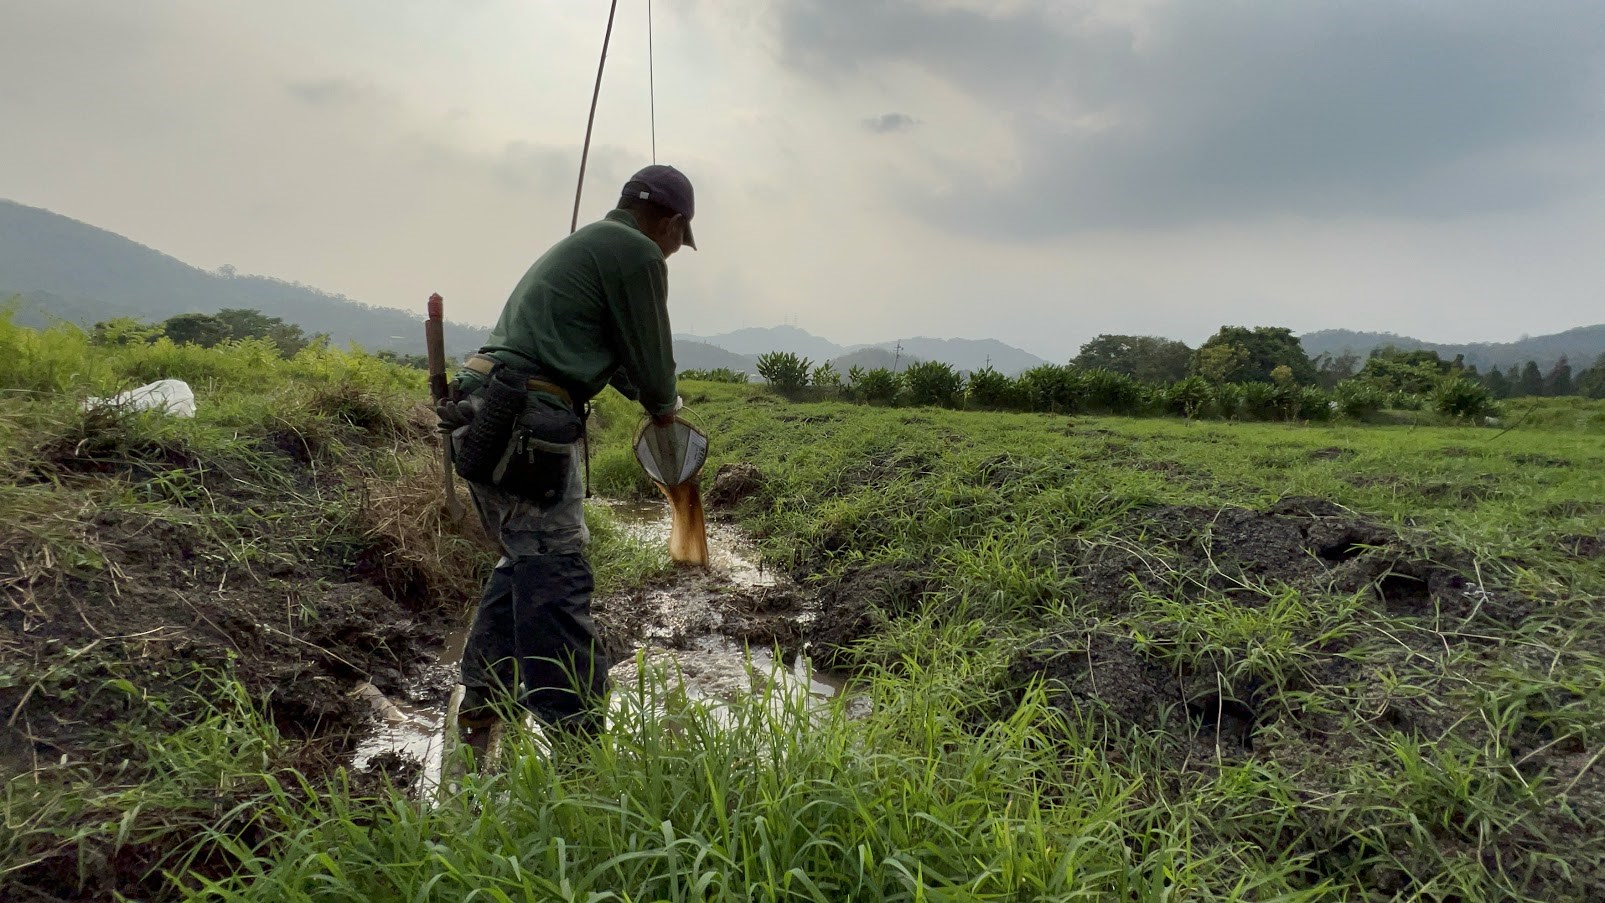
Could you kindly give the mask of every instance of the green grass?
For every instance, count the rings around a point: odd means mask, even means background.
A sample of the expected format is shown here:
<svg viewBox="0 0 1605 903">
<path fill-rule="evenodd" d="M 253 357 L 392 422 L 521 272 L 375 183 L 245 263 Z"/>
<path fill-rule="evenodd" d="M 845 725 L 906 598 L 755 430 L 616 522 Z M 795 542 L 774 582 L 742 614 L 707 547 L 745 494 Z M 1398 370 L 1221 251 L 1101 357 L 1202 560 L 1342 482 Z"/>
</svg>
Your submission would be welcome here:
<svg viewBox="0 0 1605 903">
<path fill-rule="evenodd" d="M 700 410 L 715 427 L 715 460 L 756 462 L 768 481 L 768 495 L 741 510 L 773 561 L 828 586 L 887 566 L 933 576 L 936 588 L 913 605 L 946 624 L 985 623 L 988 635 L 1077 653 L 1129 641 L 1138 661 L 1161 667 L 1208 706 L 1252 700 L 1261 721 L 1252 750 L 1187 762 L 1188 699 L 1176 698 L 1143 723 L 1103 723 L 1101 741 L 1162 789 L 1148 800 L 1191 824 L 1195 848 L 1249 842 L 1313 857 L 1296 889 L 1331 882 L 1334 896 L 1375 891 L 1410 899 L 1581 898 L 1601 886 L 1605 844 L 1571 839 L 1602 811 L 1593 755 L 1605 704 L 1592 682 L 1605 660 L 1600 601 L 1605 592 L 1605 560 L 1572 554 L 1563 539 L 1605 535 L 1605 450 L 1598 431 L 1555 420 L 1518 430 L 1350 425 L 1311 426 L 872 409 L 840 404 L 791 405 L 756 390 L 708 386 Z M 1178 505 L 1222 513 L 1302 496 L 1329 500 L 1382 525 L 1405 560 L 1456 569 L 1482 588 L 1532 599 L 1528 614 L 1501 622 L 1488 610 L 1432 615 L 1380 610 L 1368 588 L 1359 593 L 1244 578 L 1234 562 L 1184 559 L 1141 527 L 1144 513 Z M 1114 554 L 1150 578 L 1113 607 L 1108 593 L 1087 584 L 1087 561 Z M 893 623 L 861 655 L 878 663 L 915 654 L 922 639 Z M 1091 718 L 1102 710 L 1073 688 L 1060 704 Z M 979 697 L 998 683 L 979 680 L 971 688 Z"/>
<path fill-rule="evenodd" d="M 343 658 L 304 637 L 334 636 L 324 619 L 344 614 L 327 600 L 360 572 L 417 606 L 463 607 L 490 561 L 467 535 L 438 529 L 438 476 L 415 408 L 422 394 L 422 375 L 352 352 L 315 347 L 286 360 L 256 342 L 210 349 L 164 344 L 126 348 L 93 348 L 70 326 L 39 332 L 17 328 L 0 316 L 0 442 L 12 468 L 0 485 L 0 775 L 0 897 L 17 887 L 49 894 L 78 885 L 88 895 L 172 896 L 162 872 L 227 870 L 217 847 L 193 842 L 205 828 L 257 831 L 251 810 L 272 774 L 328 774 L 340 739 L 320 736 L 315 714 L 294 725 L 298 737 L 279 735 L 285 692 L 302 685 L 339 700 Z M 200 402 L 193 420 L 84 404 L 87 396 L 105 396 L 156 377 L 190 379 Z"/>
<path fill-rule="evenodd" d="M 1049 715 L 1039 695 L 1026 699 L 1011 717 L 977 731 L 964 717 L 967 689 L 922 668 L 871 680 L 876 717 L 850 721 L 839 705 L 821 715 L 796 698 L 781 706 L 737 703 L 722 722 L 698 705 L 667 713 L 649 701 L 672 695 L 659 677 L 625 689 L 624 713 L 602 744 L 549 754 L 519 737 L 511 770 L 472 782 L 462 796 L 434 809 L 397 799 L 359 810 L 340 792 L 306 803 L 287 796 L 273 814 L 287 825 L 285 840 L 266 859 L 249 859 L 241 876 L 202 886 L 195 900 L 459 900 L 474 894 L 494 900 L 950 900 L 1108 898 L 1147 900 L 1209 897 L 1213 881 L 1265 900 L 1314 899 L 1313 892 L 1277 892 L 1298 862 L 1274 862 L 1246 847 L 1203 856 L 1191 853 L 1185 825 L 1172 822 L 1164 810 L 1135 802 L 1141 782 L 1086 752 L 1066 759 L 1059 750 L 1084 745 L 1069 726 Z M 974 654 L 973 636 L 933 632 L 932 672 L 946 655 Z M 1142 825 L 1147 832 L 1135 845 L 1121 825 Z"/>
<path fill-rule="evenodd" d="M 838 404 L 788 404 L 752 389 L 695 386 L 689 399 L 715 435 L 715 460 L 757 463 L 769 489 L 741 513 L 774 562 L 825 586 L 882 567 L 917 569 L 936 578 L 929 595 L 894 609 L 856 652 L 872 712 L 861 720 L 739 701 L 727 726 L 696 706 L 666 713 L 643 700 L 676 697 L 667 687 L 633 688 L 637 704 L 600 746 L 548 755 L 525 745 L 515 767 L 438 810 L 390 801 L 358 810 L 337 794 L 326 809 L 284 808 L 291 840 L 251 863 L 244 876 L 205 887 L 205 899 L 456 899 L 476 890 L 488 899 L 1412 899 L 1583 899 L 1599 874 L 1601 851 L 1586 828 L 1599 804 L 1581 795 L 1605 706 L 1598 690 L 1601 566 L 1557 550 L 1554 537 L 1600 529 L 1605 513 L 1576 499 L 1600 498 L 1597 437 L 1561 431 L 1217 424 L 871 409 Z M 1387 526 L 1407 547 L 1468 562 L 1484 586 L 1534 594 L 1546 607 L 1519 623 L 1491 625 L 1477 615 L 1424 617 L 1381 611 L 1369 595 L 1248 579 L 1225 561 L 1189 570 L 1132 519 L 1166 504 L 1226 512 L 1302 495 L 1325 497 Z M 1134 723 L 1091 704 L 1067 704 L 1062 684 L 1016 681 L 1021 656 L 1102 656 L 1113 643 L 1221 707 L 1250 695 L 1262 714 L 1251 752 L 1187 742 L 1198 730 L 1182 697 L 1156 707 L 1151 721 Z M 1115 609 L 1083 585 L 1088 552 L 1128 555 L 1154 578 Z M 612 491 L 639 491 L 621 464 Z M 1558 747 L 1583 751 L 1565 760 L 1543 758 Z"/>
<path fill-rule="evenodd" d="M 713 461 L 756 464 L 766 489 L 735 512 L 772 564 L 824 593 L 872 598 L 877 627 L 836 657 L 852 664 L 869 713 L 739 698 L 718 715 L 678 694 L 663 673 L 619 690 L 623 713 L 601 743 L 582 747 L 514 736 L 514 764 L 439 806 L 319 760 L 320 746 L 280 734 L 268 705 L 223 673 L 197 672 L 205 697 L 160 682 L 127 645 L 68 648 L 0 667 L 0 698 L 14 705 L 29 688 L 117 712 L 95 756 L 11 778 L 0 814 L 0 885 L 52 852 L 75 850 L 86 878 L 104 873 L 94 857 L 143 856 L 145 883 L 121 886 L 134 896 L 280 900 L 1585 900 L 1605 889 L 1605 847 L 1594 827 L 1604 815 L 1605 560 L 1572 552 L 1567 540 L 1605 535 L 1605 456 L 1595 403 L 1545 403 L 1528 416 L 1511 404 L 1500 428 L 1348 424 L 1317 426 L 894 409 L 783 400 L 752 386 L 687 382 L 681 392 L 713 437 Z M 191 538 L 198 553 L 186 567 L 282 592 L 307 556 L 367 562 L 387 586 L 476 588 L 487 560 L 468 538 L 439 530 L 436 470 L 411 404 L 423 394 L 419 375 L 357 354 L 314 349 L 285 361 L 248 346 L 208 350 L 156 346 L 91 355 L 69 331 L 5 333 L 13 392 L 0 401 L 0 441 L 29 477 L 0 485 L 8 600 L 20 612 L 78 584 L 116 584 L 117 553 L 93 525 L 105 510 Z M 1241 547 L 1247 510 L 1298 497 L 1325 499 L 1378 526 L 1342 554 L 1388 564 L 1348 588 L 1325 582 L 1313 561 L 1266 572 Z M 77 399 L 176 372 L 196 381 L 203 407 L 192 423 L 145 416 L 92 421 Z M 626 445 L 640 415 L 611 392 L 598 403 L 592 485 L 609 497 L 650 494 Z M 590 509 L 599 587 L 623 590 L 658 577 L 667 563 Z M 1434 568 L 1472 580 L 1462 606 L 1399 592 Z M 293 626 L 325 617 L 317 592 L 292 591 Z M 94 477 L 40 466 L 66 457 L 114 464 Z"/>
</svg>

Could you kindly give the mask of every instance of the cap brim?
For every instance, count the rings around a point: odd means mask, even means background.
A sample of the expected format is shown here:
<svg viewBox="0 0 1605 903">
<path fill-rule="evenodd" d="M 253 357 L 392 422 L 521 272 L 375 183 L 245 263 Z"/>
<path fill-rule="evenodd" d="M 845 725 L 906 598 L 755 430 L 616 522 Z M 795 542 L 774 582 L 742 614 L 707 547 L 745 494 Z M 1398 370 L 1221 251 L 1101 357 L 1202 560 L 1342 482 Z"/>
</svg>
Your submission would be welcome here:
<svg viewBox="0 0 1605 903">
<path fill-rule="evenodd" d="M 693 235 L 690 221 L 686 220 L 683 226 L 683 244 L 690 247 L 695 251 L 697 248 Z"/>
</svg>

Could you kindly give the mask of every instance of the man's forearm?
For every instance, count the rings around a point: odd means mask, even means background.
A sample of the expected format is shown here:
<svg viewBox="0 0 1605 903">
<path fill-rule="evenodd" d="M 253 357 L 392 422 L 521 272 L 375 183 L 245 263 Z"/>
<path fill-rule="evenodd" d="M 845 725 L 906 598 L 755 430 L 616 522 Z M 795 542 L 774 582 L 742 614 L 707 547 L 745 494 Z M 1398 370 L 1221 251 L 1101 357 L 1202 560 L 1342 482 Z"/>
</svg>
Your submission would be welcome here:
<svg viewBox="0 0 1605 903">
<path fill-rule="evenodd" d="M 676 368 L 673 353 L 671 328 L 667 312 L 666 269 L 660 264 L 644 268 L 627 283 L 624 301 L 618 314 L 624 361 L 629 378 L 639 391 L 641 403 L 649 414 L 658 415 L 673 412 L 677 398 Z"/>
</svg>

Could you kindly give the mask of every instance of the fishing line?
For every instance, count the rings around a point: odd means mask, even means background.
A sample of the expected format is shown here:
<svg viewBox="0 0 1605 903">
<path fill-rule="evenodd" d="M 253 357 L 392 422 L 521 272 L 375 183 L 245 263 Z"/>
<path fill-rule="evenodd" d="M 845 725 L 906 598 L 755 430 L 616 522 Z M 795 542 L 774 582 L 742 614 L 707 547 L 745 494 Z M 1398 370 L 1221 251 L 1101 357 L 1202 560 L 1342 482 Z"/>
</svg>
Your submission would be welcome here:
<svg viewBox="0 0 1605 903">
<path fill-rule="evenodd" d="M 651 0 L 647 0 L 647 23 L 649 54 L 649 101 L 652 162 L 656 165 L 655 100 L 655 64 L 653 52 L 653 25 L 652 4 Z"/>
<path fill-rule="evenodd" d="M 607 53 L 619 0 L 612 0 L 606 27 L 585 131 L 570 230 L 571 234 L 576 231 L 582 196 L 584 179 Z M 652 4 L 651 0 L 647 0 L 647 23 L 649 58 L 649 108 L 652 163 L 656 164 L 655 83 L 655 69 Z"/>
<path fill-rule="evenodd" d="M 606 28 L 588 117 L 581 158 L 571 225 L 571 234 L 576 230 L 584 178 L 599 95 L 606 58 L 617 7 L 617 0 L 612 0 Z"/>
</svg>

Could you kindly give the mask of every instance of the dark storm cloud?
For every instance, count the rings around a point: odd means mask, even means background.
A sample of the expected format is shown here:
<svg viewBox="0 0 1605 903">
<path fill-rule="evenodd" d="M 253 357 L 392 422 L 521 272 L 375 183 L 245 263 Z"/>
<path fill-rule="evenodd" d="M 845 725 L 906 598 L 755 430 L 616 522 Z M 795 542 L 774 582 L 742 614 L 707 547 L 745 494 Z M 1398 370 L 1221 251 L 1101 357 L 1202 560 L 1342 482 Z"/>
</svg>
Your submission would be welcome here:
<svg viewBox="0 0 1605 903">
<path fill-rule="evenodd" d="M 1114 22 L 1095 3 L 1037 2 L 986 13 L 903 0 L 785 0 L 780 22 L 786 62 L 843 91 L 865 72 L 890 62 L 922 68 L 1000 113 L 1017 142 L 1018 176 L 1002 186 L 982 172 L 948 172 L 951 189 L 939 196 L 910 193 L 910 200 L 929 211 L 991 234 L 1044 235 L 1084 228 L 1160 226 L 1267 215 L 1326 217 L 1357 213 L 1427 218 L 1539 204 L 1593 176 L 1585 146 L 1600 139 L 1605 110 L 1605 5 L 1594 0 L 1556 0 L 1523 4 L 1483 2 L 1165 2 L 1151 7 L 1140 28 Z M 942 127 L 935 111 L 927 111 L 931 131 Z"/>
<path fill-rule="evenodd" d="M 916 125 L 918 121 L 910 115 L 898 112 L 890 112 L 867 118 L 862 121 L 862 125 L 871 132 L 882 134 L 906 130 Z"/>
</svg>

